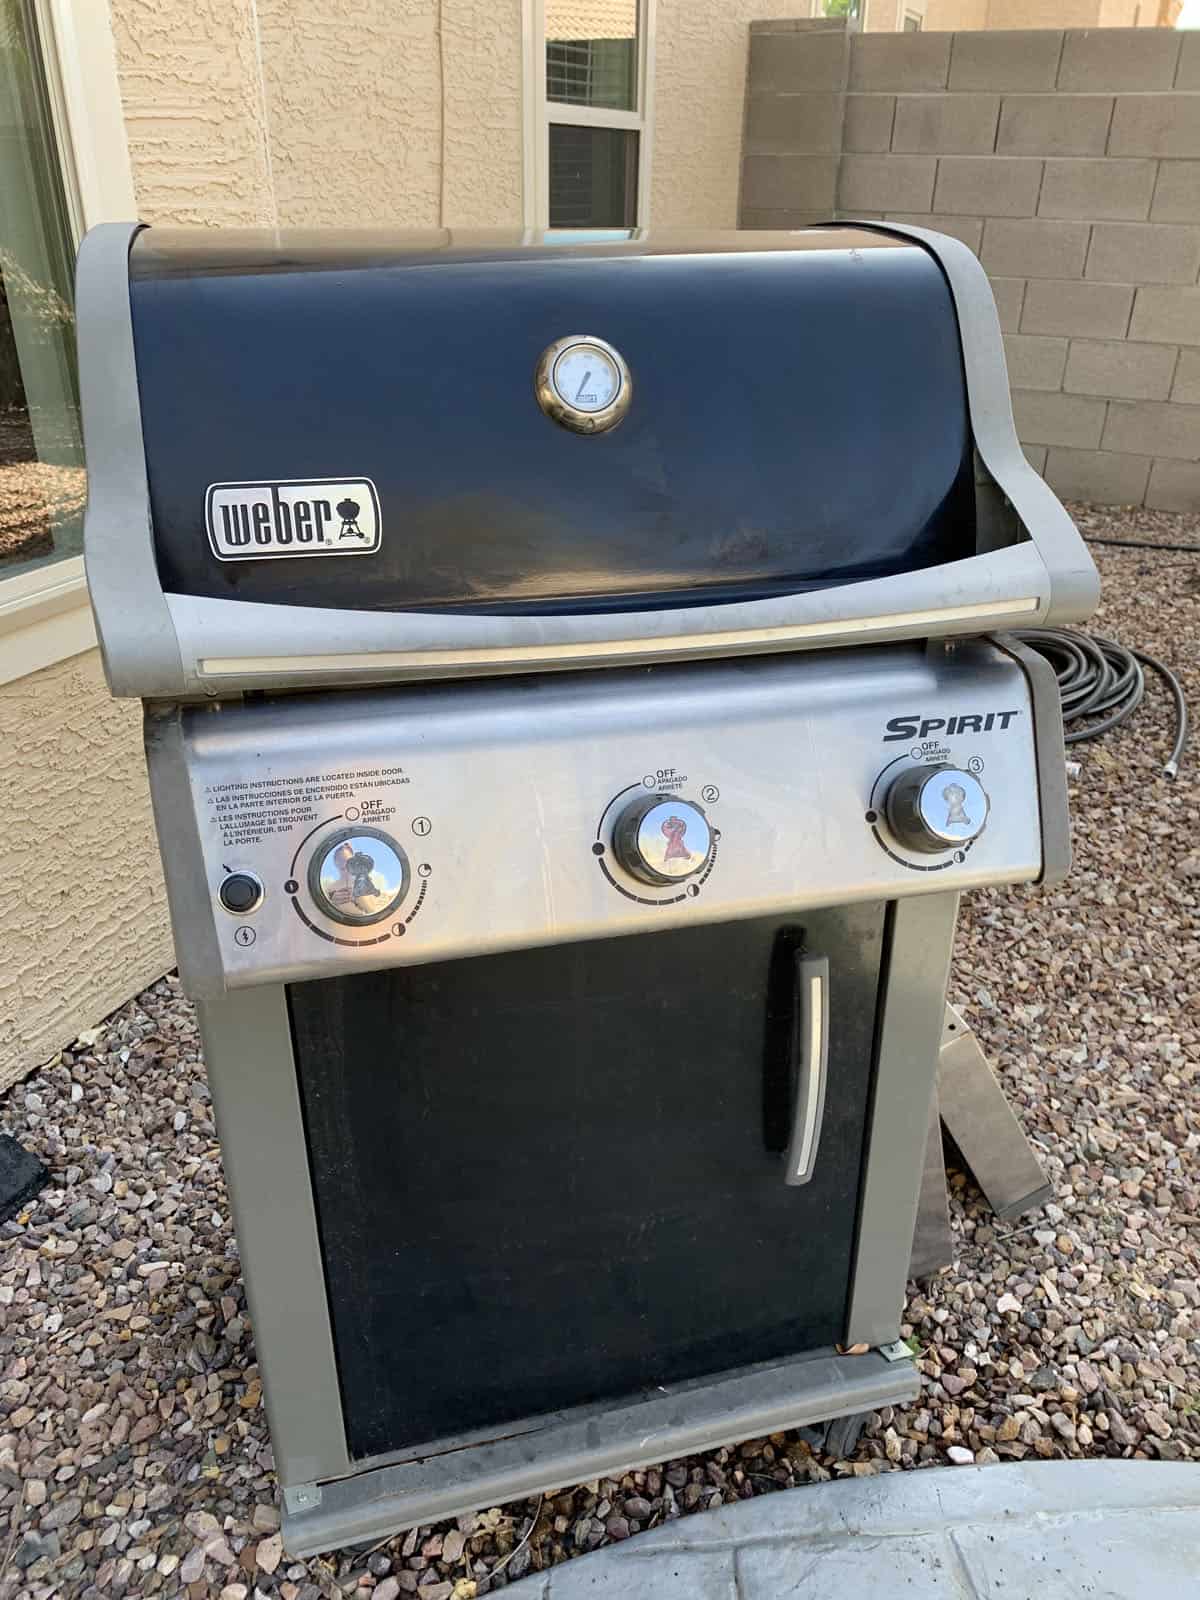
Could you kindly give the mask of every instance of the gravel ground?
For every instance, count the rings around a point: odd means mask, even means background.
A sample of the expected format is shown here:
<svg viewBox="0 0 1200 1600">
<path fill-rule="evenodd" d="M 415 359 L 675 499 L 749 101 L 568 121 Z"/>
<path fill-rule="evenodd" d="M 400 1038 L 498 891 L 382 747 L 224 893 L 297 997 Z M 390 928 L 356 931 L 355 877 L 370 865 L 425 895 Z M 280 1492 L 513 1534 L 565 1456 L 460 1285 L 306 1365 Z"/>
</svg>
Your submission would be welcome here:
<svg viewBox="0 0 1200 1600">
<path fill-rule="evenodd" d="M 26 1214 L 0 1228 L 0 1599 L 142 1594 L 243 1597 L 254 1591 L 299 1600 L 374 1588 L 374 1599 L 471 1600 L 521 1575 L 683 1513 L 789 1486 L 907 1467 L 1034 1457 L 1200 1458 L 1200 1190 L 1196 1162 L 1200 1057 L 1200 739 L 1174 786 L 1159 775 L 1169 742 L 1168 698 L 1156 685 L 1132 726 L 1072 752 L 1077 864 L 1066 886 L 973 895 L 962 926 L 954 989 L 1045 1160 L 1055 1201 L 1025 1226 L 998 1227 L 968 1179 L 954 1175 L 951 1200 L 960 1258 L 953 1269 L 911 1294 L 905 1326 L 926 1377 L 920 1404 L 874 1415 L 852 1460 L 823 1458 L 798 1434 L 779 1435 L 409 1533 L 372 1551 L 293 1564 L 280 1554 L 270 1446 L 193 1014 L 172 979 L 157 984 L 0 1101 L 2 1122 L 51 1166 L 52 1182 Z M 1155 651 L 1180 668 L 1200 710 L 1200 557 L 1096 549 L 1107 587 L 1096 629 Z M 1200 542 L 1200 518 L 1080 510 L 1088 533 Z"/>
<path fill-rule="evenodd" d="M 82 512 L 86 496 L 86 474 L 82 464 L 74 466 L 39 462 L 28 417 L 24 411 L 0 410 L 0 562 L 31 559 L 51 554 L 54 547 L 52 525 L 61 527 Z M 59 441 L 64 450 L 78 452 L 78 441 L 67 438 Z"/>
</svg>

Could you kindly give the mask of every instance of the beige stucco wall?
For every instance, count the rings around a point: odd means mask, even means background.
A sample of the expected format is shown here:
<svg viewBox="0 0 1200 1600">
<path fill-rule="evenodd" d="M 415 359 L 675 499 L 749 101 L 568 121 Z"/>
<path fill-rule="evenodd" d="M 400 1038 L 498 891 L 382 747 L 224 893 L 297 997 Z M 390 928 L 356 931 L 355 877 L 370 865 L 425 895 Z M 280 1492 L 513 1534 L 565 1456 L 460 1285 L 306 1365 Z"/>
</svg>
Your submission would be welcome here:
<svg viewBox="0 0 1200 1600">
<path fill-rule="evenodd" d="M 112 0 L 117 56 L 139 212 L 146 220 L 295 226 L 482 225 L 520 222 L 522 201 L 522 80 L 520 0 L 442 0 L 441 7 L 428 0 Z"/>
<path fill-rule="evenodd" d="M 253 0 L 111 0 L 111 12 L 127 133 L 139 207 L 145 220 L 228 225 L 269 224 L 274 218 L 269 178 L 264 106 L 258 89 L 257 52 Z"/>
<path fill-rule="evenodd" d="M 522 157 L 520 1 L 443 0 L 440 50 L 435 5 L 417 0 L 258 0 L 271 165 L 279 220 L 282 225 L 436 225 L 443 219 L 464 226 L 520 221 Z"/>
<path fill-rule="evenodd" d="M 906 16 L 910 15 L 919 20 L 922 28 L 931 27 L 927 15 L 926 0 L 864 0 L 861 28 L 863 32 L 897 32 L 903 30 Z M 963 0 L 964 5 L 970 5 L 972 0 Z M 961 27 L 970 24 L 956 24 Z"/>
<path fill-rule="evenodd" d="M 446 218 L 454 224 L 480 226 L 522 220 L 523 122 L 521 0 L 444 0 L 447 129 Z"/>
<path fill-rule="evenodd" d="M 807 19 L 814 14 L 813 0 L 658 0 L 651 211 L 654 226 L 736 226 L 736 220 L 750 22 L 766 15 L 780 19 Z"/>
<path fill-rule="evenodd" d="M 923 25 L 924 31 L 1004 30 L 1061 28 L 1154 26 L 1158 24 L 1161 0 L 927 0 Z M 893 0 L 870 0 L 870 5 L 890 4 Z"/>
<path fill-rule="evenodd" d="M 440 186 L 440 82 L 435 9 L 424 0 L 319 0 L 316 5 L 288 0 L 258 0 L 272 175 L 279 221 L 285 225 L 405 222 L 438 225 Z"/>
<path fill-rule="evenodd" d="M 988 0 L 927 0 L 923 25 L 925 31 L 977 30 L 986 28 L 989 8 Z"/>
<path fill-rule="evenodd" d="M 1049 6 L 1045 0 L 989 0 L 986 26 L 990 29 L 1008 30 L 1055 27 L 1083 27 L 1096 24 L 1099 18 L 1100 0 L 1054 0 Z"/>
<path fill-rule="evenodd" d="M 231 0 L 112 0 L 119 67 L 139 209 L 146 220 L 280 225 L 518 225 L 522 218 L 523 74 L 520 0 L 443 0 L 440 48 L 434 0 Z M 735 225 L 750 21 L 764 14 L 784 19 L 812 17 L 820 0 L 658 0 L 651 213 L 655 225 Z"/>
<path fill-rule="evenodd" d="M 132 702 L 113 703 L 104 684 L 98 651 L 93 650 L 0 687 L 0 748 L 4 753 L 5 824 L 0 845 L 0 1088 L 35 1066 L 166 970 L 173 961 L 140 748 L 140 708 Z"/>
</svg>

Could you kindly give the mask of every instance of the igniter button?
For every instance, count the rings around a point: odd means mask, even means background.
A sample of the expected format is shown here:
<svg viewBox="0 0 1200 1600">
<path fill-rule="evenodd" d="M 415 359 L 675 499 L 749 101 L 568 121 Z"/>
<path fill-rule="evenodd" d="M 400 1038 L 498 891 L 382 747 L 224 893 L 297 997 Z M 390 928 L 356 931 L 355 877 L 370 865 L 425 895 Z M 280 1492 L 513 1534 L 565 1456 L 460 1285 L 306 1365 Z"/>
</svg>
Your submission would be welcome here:
<svg viewBox="0 0 1200 1600">
<path fill-rule="evenodd" d="M 256 876 L 248 872 L 238 871 L 230 874 L 223 880 L 218 889 L 218 899 L 225 910 L 236 915 L 246 915 L 258 909 L 264 899 L 264 886 Z"/>
</svg>

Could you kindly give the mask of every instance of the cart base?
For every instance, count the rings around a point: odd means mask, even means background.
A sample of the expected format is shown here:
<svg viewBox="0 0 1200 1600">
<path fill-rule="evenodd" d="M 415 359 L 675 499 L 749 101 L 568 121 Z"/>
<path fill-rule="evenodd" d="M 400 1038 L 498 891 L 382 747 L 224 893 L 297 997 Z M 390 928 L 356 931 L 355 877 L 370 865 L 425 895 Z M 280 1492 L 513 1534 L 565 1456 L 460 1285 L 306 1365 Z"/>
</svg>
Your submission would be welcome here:
<svg viewBox="0 0 1200 1600">
<path fill-rule="evenodd" d="M 887 1360 L 874 1349 L 859 1357 L 819 1352 L 786 1362 L 761 1365 L 684 1385 L 616 1406 L 588 1406 L 512 1424 L 507 1435 L 436 1442 L 427 1452 L 365 1469 L 341 1480 L 284 1488 L 283 1537 L 289 1555 L 303 1557 L 540 1492 L 789 1428 L 908 1402 L 919 1395 L 919 1375 L 911 1360 Z"/>
</svg>

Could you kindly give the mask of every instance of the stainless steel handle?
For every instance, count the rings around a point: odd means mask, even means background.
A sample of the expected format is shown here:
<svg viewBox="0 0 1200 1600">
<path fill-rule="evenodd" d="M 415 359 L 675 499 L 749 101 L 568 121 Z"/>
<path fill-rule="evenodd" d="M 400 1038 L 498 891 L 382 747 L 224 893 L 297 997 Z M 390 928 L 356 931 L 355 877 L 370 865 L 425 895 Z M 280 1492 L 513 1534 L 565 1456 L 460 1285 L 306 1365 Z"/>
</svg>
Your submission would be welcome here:
<svg viewBox="0 0 1200 1600">
<path fill-rule="evenodd" d="M 818 1150 L 825 1094 L 828 1058 L 829 992 L 829 963 L 827 958 L 797 955 L 793 1024 L 793 1057 L 795 1064 L 795 1082 L 792 1107 L 792 1127 L 786 1158 L 785 1181 L 788 1186 L 804 1185 L 811 1179 Z"/>
</svg>

